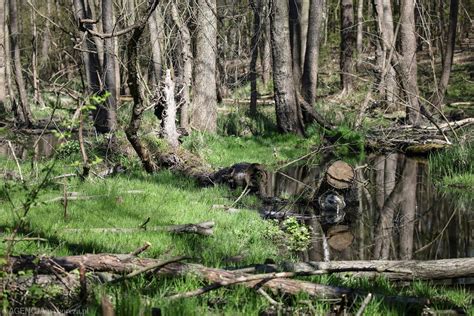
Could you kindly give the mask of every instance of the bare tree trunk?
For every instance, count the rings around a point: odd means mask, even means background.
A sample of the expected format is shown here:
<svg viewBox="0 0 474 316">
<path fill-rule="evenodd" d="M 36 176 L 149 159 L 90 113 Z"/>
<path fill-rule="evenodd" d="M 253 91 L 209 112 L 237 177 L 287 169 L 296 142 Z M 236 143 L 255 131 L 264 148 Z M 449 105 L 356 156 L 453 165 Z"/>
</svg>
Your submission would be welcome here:
<svg viewBox="0 0 474 316">
<path fill-rule="evenodd" d="M 196 39 L 196 55 L 194 60 L 195 64 L 194 70 L 195 72 L 193 98 L 190 121 L 191 125 L 198 130 L 203 131 L 215 132 L 217 125 L 217 107 L 216 62 L 217 40 L 217 19 L 214 14 L 216 11 L 216 0 L 196 0 L 196 14 L 197 18 Z"/>
<path fill-rule="evenodd" d="M 416 38 L 415 27 L 415 0 L 401 0 L 400 17 L 400 37 L 401 55 L 400 62 L 402 83 L 407 101 L 406 113 L 409 124 L 418 125 L 420 120 L 420 113 L 419 94 L 417 80 Z"/>
<path fill-rule="evenodd" d="M 355 46 L 354 17 L 353 0 L 341 0 L 340 16 L 341 22 L 340 64 L 342 93 L 346 94 L 351 92 L 353 88 L 353 53 Z"/>
<path fill-rule="evenodd" d="M 395 42 L 394 41 L 394 27 L 391 0 L 376 0 L 374 1 L 377 23 L 377 30 L 379 35 L 379 39 L 377 42 L 380 48 L 380 51 L 377 55 L 377 59 L 378 71 L 381 76 L 379 79 L 378 90 L 381 97 L 390 105 L 394 103 L 397 92 L 396 73 L 394 68 L 391 64 L 389 59 L 390 51 L 394 49 Z"/>
<path fill-rule="evenodd" d="M 180 77 L 178 83 L 178 89 L 180 92 L 178 96 L 180 99 L 180 126 L 185 129 L 188 129 L 189 123 L 190 90 L 192 78 L 192 62 L 191 39 L 189 28 L 179 15 L 175 4 L 172 1 L 171 6 L 171 10 L 172 18 L 178 29 L 180 36 L 180 44 L 179 46 L 180 50 L 181 68 L 179 71 Z"/>
<path fill-rule="evenodd" d="M 304 68 L 302 80 L 302 94 L 304 98 L 309 105 L 313 106 L 316 100 L 317 90 L 317 82 L 319 66 L 319 53 L 323 18 L 324 0 L 311 0 L 309 10 L 308 28 L 306 46 L 306 50 L 304 64 Z"/>
<path fill-rule="evenodd" d="M 357 17 L 357 31 L 356 44 L 358 56 L 359 60 L 361 57 L 362 52 L 363 36 L 363 24 L 364 20 L 363 13 L 363 5 L 365 0 L 358 0 Z"/>
<path fill-rule="evenodd" d="M 250 106 L 250 113 L 254 116 L 257 112 L 257 100 L 258 96 L 257 85 L 257 68 L 258 51 L 259 53 L 258 46 L 260 41 L 261 35 L 261 19 L 260 15 L 262 10 L 262 0 L 250 0 L 250 6 L 252 7 L 254 20 L 253 23 L 253 32 L 251 40 L 251 54 L 250 69 L 249 80 L 251 85 Z"/>
<path fill-rule="evenodd" d="M 443 58 L 442 65 L 442 72 L 441 77 L 438 84 L 437 90 L 433 98 L 432 102 L 435 107 L 440 108 L 442 106 L 449 81 L 452 65 L 454 53 L 455 45 L 457 24 L 459 7 L 459 0 L 450 0 L 449 26 L 448 35 Z M 442 12 L 439 14 L 443 14 Z"/>
<path fill-rule="evenodd" d="M 179 136 L 176 130 L 176 105 L 174 93 L 175 89 L 175 85 L 171 78 L 171 74 L 170 69 L 166 70 L 166 75 L 164 83 L 163 92 L 165 100 L 165 110 L 163 116 L 163 122 L 164 120 L 163 128 L 164 136 L 167 141 L 173 148 L 177 148 L 179 146 L 178 137 Z"/>
<path fill-rule="evenodd" d="M 31 41 L 32 51 L 32 58 L 31 62 L 32 72 L 32 79 L 34 95 L 34 102 L 37 104 L 43 104 L 41 97 L 41 93 L 39 85 L 38 70 L 38 47 L 37 42 L 38 36 L 36 20 L 36 14 L 32 8 L 31 10 L 32 35 Z M 36 3 L 35 0 L 32 0 L 34 7 Z"/>
<path fill-rule="evenodd" d="M 289 0 L 289 16 L 290 26 L 289 28 L 292 58 L 293 76 L 295 80 L 295 84 L 298 88 L 300 81 L 302 70 L 303 62 L 301 58 L 302 54 L 302 50 L 301 48 L 302 42 L 301 33 L 301 22 L 302 0 Z"/>
<path fill-rule="evenodd" d="M 261 43 L 259 49 L 260 61 L 262 69 L 262 83 L 267 84 L 271 79 L 271 74 L 272 64 L 271 59 L 272 57 L 270 41 L 271 36 L 269 19 L 268 18 L 269 5 L 268 1 L 265 1 L 264 14 L 261 16 L 265 18 L 261 20 L 262 30 L 263 30 Z"/>
<path fill-rule="evenodd" d="M 116 69 L 115 42 L 113 37 L 104 39 L 104 55 L 103 59 L 104 79 L 104 89 L 110 93 L 110 95 L 106 102 L 107 109 L 106 113 L 107 117 L 106 123 L 108 132 L 114 132 L 117 127 L 117 118 L 116 114 L 117 110 L 117 102 L 118 98 L 116 89 L 117 85 L 116 80 Z M 113 33 L 114 29 L 114 25 L 113 0 L 102 0 L 102 11 L 103 33 Z"/>
<path fill-rule="evenodd" d="M 162 33 L 163 23 L 160 12 L 156 9 L 155 11 L 148 21 L 149 32 L 150 34 L 150 40 L 152 53 L 152 57 L 153 69 L 155 79 L 156 89 L 160 89 L 160 82 L 162 78 L 162 59 L 160 38 L 163 34 Z"/>
<path fill-rule="evenodd" d="M 46 18 L 43 34 L 43 38 L 42 42 L 41 47 L 40 65 L 44 66 L 48 61 L 49 54 L 49 50 L 51 43 L 51 38 L 50 21 Z M 52 16 L 52 0 L 47 0 L 46 3 L 47 8 L 46 13 L 47 16 Z"/>
<path fill-rule="evenodd" d="M 101 74 L 95 40 L 90 37 L 85 30 L 87 28 L 91 28 L 90 24 L 81 23 L 80 21 L 84 19 L 90 19 L 91 17 L 90 9 L 87 1 L 81 0 L 73 0 L 74 11 L 74 15 L 79 27 L 78 41 L 82 41 L 82 50 L 83 48 L 82 56 L 86 75 L 88 90 L 88 94 L 100 94 L 102 90 L 100 79 Z M 97 131 L 101 133 L 105 133 L 109 131 L 107 125 L 107 109 L 100 104 L 93 112 L 94 125 Z"/>
<path fill-rule="evenodd" d="M 284 0 L 272 0 L 271 15 L 271 28 L 273 68 L 274 94 L 277 120 L 277 124 L 280 131 L 284 133 L 296 133 L 302 135 L 304 134 L 304 128 L 301 111 L 297 98 L 293 73 L 288 20 L 288 2 Z"/>
<path fill-rule="evenodd" d="M 1 27 L 0 34 L 0 119 L 6 114 L 6 108 L 5 104 L 6 98 L 6 64 L 7 58 L 6 60 L 5 37 L 5 31 L 4 33 L 5 25 L 5 1 L 0 0 L 0 29 Z"/>
<path fill-rule="evenodd" d="M 9 26 L 10 48 L 10 53 L 13 64 L 13 68 L 15 83 L 19 97 L 17 101 L 16 121 L 21 126 L 30 126 L 32 117 L 28 101 L 27 94 L 22 71 L 19 41 L 18 16 L 17 0 L 9 0 Z"/>
</svg>

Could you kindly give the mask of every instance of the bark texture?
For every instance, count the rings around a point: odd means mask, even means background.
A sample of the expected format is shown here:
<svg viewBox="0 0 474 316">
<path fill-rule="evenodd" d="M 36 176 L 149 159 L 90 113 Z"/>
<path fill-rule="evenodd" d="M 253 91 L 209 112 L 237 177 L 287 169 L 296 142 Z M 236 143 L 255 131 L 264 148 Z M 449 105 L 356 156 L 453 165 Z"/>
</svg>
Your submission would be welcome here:
<svg viewBox="0 0 474 316">
<path fill-rule="evenodd" d="M 353 55 L 356 42 L 354 26 L 354 17 L 353 0 L 341 0 L 341 8 L 340 10 L 341 14 L 340 19 L 341 23 L 340 64 L 342 93 L 344 94 L 352 92 L 353 87 Z"/>
<path fill-rule="evenodd" d="M 302 80 L 302 95 L 306 102 L 311 106 L 313 106 L 316 100 L 317 82 L 319 66 L 319 52 L 321 37 L 323 20 L 324 0 L 311 0 L 309 10 L 309 18 L 307 36 L 306 47 Z M 305 116 L 305 122 L 309 121 Z"/>
<path fill-rule="evenodd" d="M 273 67 L 274 93 L 277 120 L 277 124 L 280 131 L 284 133 L 289 133 L 304 134 L 304 127 L 302 121 L 302 116 L 300 107 L 298 103 L 292 66 L 292 59 L 290 43 L 288 19 L 288 2 L 284 0 L 272 0 L 271 15 L 270 14 L 271 28 Z"/>
<path fill-rule="evenodd" d="M 193 98 L 190 122 L 193 127 L 198 130 L 203 131 L 215 132 L 217 125 L 217 106 L 216 63 L 217 41 L 217 18 L 214 13 L 216 12 L 216 0 L 196 0 L 196 17 L 197 21 L 196 36 L 196 53 L 194 61 L 194 70 L 195 72 Z"/>
</svg>

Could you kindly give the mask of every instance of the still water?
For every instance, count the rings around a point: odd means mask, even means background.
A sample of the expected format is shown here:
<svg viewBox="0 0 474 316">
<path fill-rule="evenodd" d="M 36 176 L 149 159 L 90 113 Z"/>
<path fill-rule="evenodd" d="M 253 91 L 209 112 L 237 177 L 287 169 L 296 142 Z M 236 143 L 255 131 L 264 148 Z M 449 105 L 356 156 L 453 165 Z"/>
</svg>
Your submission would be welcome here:
<svg viewBox="0 0 474 316">
<path fill-rule="evenodd" d="M 474 213 L 472 207 L 472 193 L 467 193 L 467 198 L 439 192 L 435 187 L 428 171 L 428 163 L 426 159 L 408 157 L 397 153 L 369 157 L 359 166 L 355 166 L 356 177 L 351 200 L 344 209 L 345 216 L 337 223 L 328 223 L 316 203 L 284 202 L 288 199 L 298 201 L 298 197 L 310 196 L 324 170 L 324 163 L 319 167 L 298 166 L 284 169 L 270 175 L 263 192 L 273 202 L 267 203 L 262 212 L 263 216 L 282 217 L 289 214 L 299 216 L 312 230 L 312 243 L 310 249 L 301 254 L 302 259 L 318 261 L 329 260 L 408 259 L 417 259 L 421 260 L 466 257 L 474 257 Z"/>
</svg>

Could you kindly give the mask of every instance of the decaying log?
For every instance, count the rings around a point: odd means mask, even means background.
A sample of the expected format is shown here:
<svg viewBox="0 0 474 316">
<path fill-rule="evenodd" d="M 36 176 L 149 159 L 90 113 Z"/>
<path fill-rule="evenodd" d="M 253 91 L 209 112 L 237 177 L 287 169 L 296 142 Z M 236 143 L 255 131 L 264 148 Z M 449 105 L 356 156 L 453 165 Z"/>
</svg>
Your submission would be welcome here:
<svg viewBox="0 0 474 316">
<path fill-rule="evenodd" d="M 69 232 L 85 232 L 83 231 L 98 233 L 119 233 L 144 232 L 168 232 L 176 234 L 180 234 L 187 233 L 209 236 L 213 234 L 213 228 L 215 224 L 213 221 L 206 222 L 195 224 L 170 225 L 168 226 L 159 226 L 143 228 L 76 228 L 67 228 L 62 231 Z"/>
<path fill-rule="evenodd" d="M 460 258 L 458 259 L 449 259 L 418 261 L 414 260 L 400 261 L 379 260 L 367 261 L 344 261 L 322 262 L 311 262 L 289 263 L 284 264 L 283 268 L 288 271 L 299 272 L 304 272 L 325 270 L 327 273 L 348 272 L 353 272 L 360 276 L 368 276 L 372 275 L 385 276 L 390 279 L 403 281 L 420 280 L 429 280 L 474 277 L 474 258 Z"/>
<path fill-rule="evenodd" d="M 329 185 L 338 190 L 347 189 L 352 185 L 355 176 L 354 169 L 349 164 L 343 161 L 336 161 L 330 165 L 327 170 L 325 175 L 325 179 Z"/>
</svg>

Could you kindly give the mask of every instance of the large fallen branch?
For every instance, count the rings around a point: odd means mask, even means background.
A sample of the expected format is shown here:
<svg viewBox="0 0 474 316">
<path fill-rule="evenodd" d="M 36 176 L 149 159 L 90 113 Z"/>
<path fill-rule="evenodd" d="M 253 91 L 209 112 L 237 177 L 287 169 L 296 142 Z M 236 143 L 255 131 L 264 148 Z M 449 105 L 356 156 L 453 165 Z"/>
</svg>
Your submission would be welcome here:
<svg viewBox="0 0 474 316">
<path fill-rule="evenodd" d="M 449 259 L 418 261 L 415 260 L 401 261 L 375 260 L 371 261 L 344 261 L 322 262 L 311 262 L 287 263 L 282 267 L 286 270 L 294 272 L 326 271 L 327 273 L 352 272 L 359 276 L 384 276 L 393 280 L 402 280 L 406 281 L 415 280 L 425 280 L 446 279 L 470 277 L 474 277 L 474 258 L 460 258 L 456 259 Z"/>
<path fill-rule="evenodd" d="M 213 221 L 206 222 L 195 224 L 170 225 L 168 226 L 159 226 L 148 228 L 95 228 L 68 228 L 63 230 L 66 232 L 81 232 L 108 233 L 119 233 L 144 232 L 168 232 L 177 234 L 188 233 L 197 234 L 207 236 L 213 235 L 213 228 L 215 224 Z"/>
</svg>

